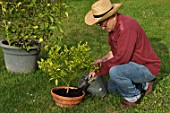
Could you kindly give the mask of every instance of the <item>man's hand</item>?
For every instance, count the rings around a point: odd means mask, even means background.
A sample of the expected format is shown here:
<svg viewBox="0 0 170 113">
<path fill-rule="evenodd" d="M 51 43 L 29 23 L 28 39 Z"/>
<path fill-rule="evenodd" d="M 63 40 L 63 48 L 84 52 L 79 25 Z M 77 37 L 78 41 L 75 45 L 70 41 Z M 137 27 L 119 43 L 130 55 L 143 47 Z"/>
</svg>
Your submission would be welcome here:
<svg viewBox="0 0 170 113">
<path fill-rule="evenodd" d="M 94 61 L 93 64 L 96 65 L 104 61 L 102 59 L 98 59 Z"/>
<path fill-rule="evenodd" d="M 112 53 L 112 51 L 110 51 L 100 59 L 95 60 L 93 63 L 95 65 L 100 63 L 105 62 L 110 59 L 114 57 Z"/>
<path fill-rule="evenodd" d="M 90 79 L 96 76 L 95 71 L 91 71 L 88 76 L 88 79 Z"/>
</svg>

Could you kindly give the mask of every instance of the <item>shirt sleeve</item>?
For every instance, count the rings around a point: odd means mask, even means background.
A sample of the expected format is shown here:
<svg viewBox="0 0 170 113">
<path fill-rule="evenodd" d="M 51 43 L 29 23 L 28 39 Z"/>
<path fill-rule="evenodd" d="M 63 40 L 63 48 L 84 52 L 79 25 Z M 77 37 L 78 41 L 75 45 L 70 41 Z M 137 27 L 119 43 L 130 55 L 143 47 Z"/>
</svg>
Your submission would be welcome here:
<svg viewBox="0 0 170 113">
<path fill-rule="evenodd" d="M 109 69 L 113 66 L 123 64 L 125 64 L 129 62 L 135 49 L 134 49 L 136 44 L 137 38 L 137 34 L 133 31 L 127 30 L 123 30 L 125 31 L 122 31 L 118 37 L 114 37 L 117 38 L 116 47 L 117 45 L 116 50 L 113 50 L 113 44 L 114 43 L 110 44 L 110 46 L 112 50 L 112 51 L 116 51 L 114 55 L 114 57 L 109 60 L 105 62 L 102 62 L 102 65 L 99 71 L 97 72 L 96 73 L 97 76 L 101 75 L 105 75 L 109 74 Z"/>
</svg>

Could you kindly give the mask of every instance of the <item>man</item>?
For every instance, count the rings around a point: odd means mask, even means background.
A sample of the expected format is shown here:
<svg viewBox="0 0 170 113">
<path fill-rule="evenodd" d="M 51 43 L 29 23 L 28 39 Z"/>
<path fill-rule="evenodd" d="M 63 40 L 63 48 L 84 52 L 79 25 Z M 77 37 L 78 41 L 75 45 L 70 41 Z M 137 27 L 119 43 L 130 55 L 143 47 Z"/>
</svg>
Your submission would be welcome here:
<svg viewBox="0 0 170 113">
<path fill-rule="evenodd" d="M 96 24 L 101 26 L 102 30 L 108 31 L 108 42 L 110 46 L 110 51 L 104 56 L 100 59 L 94 60 L 94 65 L 102 64 L 101 68 L 97 71 L 92 71 L 88 74 L 89 79 L 96 76 L 108 75 L 109 73 L 110 77 L 108 84 L 108 90 L 112 92 L 118 92 L 124 97 L 124 101 L 118 104 L 121 106 L 128 108 L 133 106 L 138 103 L 140 98 L 141 98 L 141 94 L 142 90 L 145 90 L 145 94 L 151 93 L 152 89 L 152 82 L 158 74 L 160 70 L 161 62 L 160 60 L 152 48 L 150 43 L 144 31 L 138 23 L 132 18 L 118 13 L 119 8 L 121 7 L 122 3 L 118 4 L 113 4 L 108 0 L 100 0 L 95 3 L 91 6 L 91 11 L 89 11 L 85 17 L 85 23 L 88 25 L 92 25 Z M 139 89 L 139 85 L 141 86 Z"/>
</svg>

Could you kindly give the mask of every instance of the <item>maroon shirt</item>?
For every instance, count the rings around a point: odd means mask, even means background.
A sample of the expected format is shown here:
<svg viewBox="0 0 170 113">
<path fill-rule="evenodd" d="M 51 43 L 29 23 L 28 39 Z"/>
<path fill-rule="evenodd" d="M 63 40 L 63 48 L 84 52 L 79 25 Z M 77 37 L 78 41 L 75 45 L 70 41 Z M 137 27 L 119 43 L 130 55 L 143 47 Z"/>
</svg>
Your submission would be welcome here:
<svg viewBox="0 0 170 113">
<path fill-rule="evenodd" d="M 141 64 L 148 68 L 153 75 L 157 76 L 160 70 L 161 62 L 161 61 L 152 48 L 150 43 L 144 31 L 141 27 L 133 18 L 120 14 L 118 14 L 117 22 L 115 27 L 113 31 L 108 34 L 108 42 L 109 44 L 114 57 L 109 60 L 105 62 L 102 62 L 102 66 L 98 72 L 96 72 L 96 75 L 105 75 L 109 74 L 109 69 L 113 66 L 124 64 L 126 64 L 131 61 L 132 62 L 134 62 L 138 64 Z"/>
</svg>

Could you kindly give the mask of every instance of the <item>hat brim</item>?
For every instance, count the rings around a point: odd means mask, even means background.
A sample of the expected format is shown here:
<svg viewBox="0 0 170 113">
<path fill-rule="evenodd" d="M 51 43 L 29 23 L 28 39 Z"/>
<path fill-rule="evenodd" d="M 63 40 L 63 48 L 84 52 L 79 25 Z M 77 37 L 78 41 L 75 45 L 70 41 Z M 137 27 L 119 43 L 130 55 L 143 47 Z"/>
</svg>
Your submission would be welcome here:
<svg viewBox="0 0 170 113">
<path fill-rule="evenodd" d="M 102 21 L 106 19 L 116 13 L 122 5 L 122 3 L 118 4 L 113 4 L 113 6 L 114 8 L 102 17 L 98 18 L 94 18 L 92 11 L 90 11 L 86 14 L 85 19 L 85 23 L 88 25 L 92 25 Z"/>
</svg>

